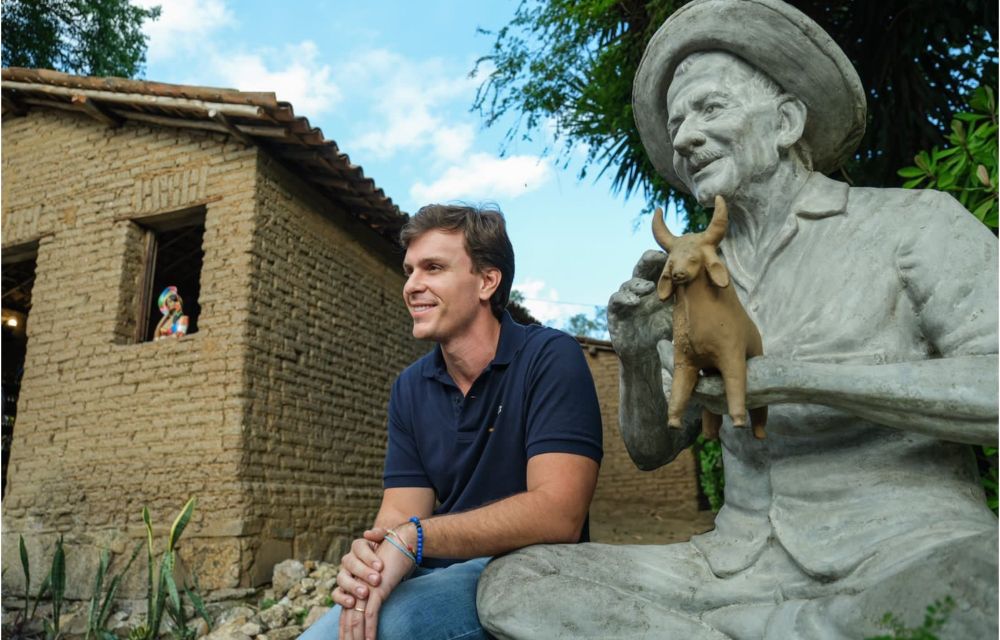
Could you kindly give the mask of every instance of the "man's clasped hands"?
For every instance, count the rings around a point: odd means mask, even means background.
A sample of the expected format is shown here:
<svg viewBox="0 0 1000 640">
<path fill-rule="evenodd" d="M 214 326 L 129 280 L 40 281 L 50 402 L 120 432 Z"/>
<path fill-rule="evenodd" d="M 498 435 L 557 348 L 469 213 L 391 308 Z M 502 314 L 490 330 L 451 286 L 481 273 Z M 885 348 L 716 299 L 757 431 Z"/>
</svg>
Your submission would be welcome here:
<svg viewBox="0 0 1000 640">
<path fill-rule="evenodd" d="M 422 558 L 423 530 L 418 518 L 414 517 L 402 524 L 392 528 L 376 527 L 365 531 L 362 538 L 357 539 L 352 543 L 350 551 L 342 557 L 340 569 L 337 576 L 337 586 L 333 593 L 333 600 L 344 609 L 340 617 L 340 639 L 345 640 L 376 640 L 379 610 L 392 591 L 416 568 Z"/>
</svg>

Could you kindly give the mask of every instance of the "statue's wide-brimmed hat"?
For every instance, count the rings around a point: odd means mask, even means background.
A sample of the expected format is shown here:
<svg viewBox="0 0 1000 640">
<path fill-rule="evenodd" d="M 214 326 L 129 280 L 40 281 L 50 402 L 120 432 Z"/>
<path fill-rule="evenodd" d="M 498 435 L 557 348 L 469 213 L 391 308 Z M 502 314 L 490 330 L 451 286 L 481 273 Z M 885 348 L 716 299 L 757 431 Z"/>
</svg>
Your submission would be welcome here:
<svg viewBox="0 0 1000 640">
<path fill-rule="evenodd" d="M 774 80 L 788 93 L 794 95 L 806 105 L 808 114 L 803 137 L 810 149 L 815 170 L 828 173 L 842 165 L 852 154 L 864 133 L 866 113 L 865 93 L 856 71 L 843 51 L 821 27 L 800 11 L 779 0 L 696 0 L 679 9 L 667 19 L 650 40 L 636 74 L 633 89 L 634 115 L 643 145 L 655 169 L 674 187 L 688 191 L 673 168 L 673 148 L 668 131 L 667 93 L 677 66 L 687 55 L 700 51 L 723 51 L 736 55 Z"/>
</svg>

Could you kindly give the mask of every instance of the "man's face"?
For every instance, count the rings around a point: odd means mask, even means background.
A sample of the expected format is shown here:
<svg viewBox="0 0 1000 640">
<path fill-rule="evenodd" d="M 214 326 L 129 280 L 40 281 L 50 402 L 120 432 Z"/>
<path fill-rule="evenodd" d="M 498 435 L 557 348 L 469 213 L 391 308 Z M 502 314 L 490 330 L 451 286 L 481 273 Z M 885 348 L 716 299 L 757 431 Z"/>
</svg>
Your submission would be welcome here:
<svg viewBox="0 0 1000 640">
<path fill-rule="evenodd" d="M 669 133 L 674 149 L 674 169 L 702 205 L 710 205 L 718 194 L 729 200 L 751 183 L 765 179 L 778 165 L 777 137 L 779 124 L 777 99 L 752 96 L 747 84 L 751 71 L 745 63 L 725 53 L 707 53 L 694 59 L 683 73 L 674 79 L 668 92 Z"/>
<path fill-rule="evenodd" d="M 482 309 L 484 278 L 482 274 L 474 272 L 472 261 L 465 248 L 463 233 L 433 230 L 425 233 L 410 242 L 404 260 L 404 268 L 407 278 L 403 291 L 404 300 L 413 320 L 413 337 L 444 343 L 462 335 L 472 324 Z M 487 303 L 485 312 L 490 313 Z"/>
</svg>

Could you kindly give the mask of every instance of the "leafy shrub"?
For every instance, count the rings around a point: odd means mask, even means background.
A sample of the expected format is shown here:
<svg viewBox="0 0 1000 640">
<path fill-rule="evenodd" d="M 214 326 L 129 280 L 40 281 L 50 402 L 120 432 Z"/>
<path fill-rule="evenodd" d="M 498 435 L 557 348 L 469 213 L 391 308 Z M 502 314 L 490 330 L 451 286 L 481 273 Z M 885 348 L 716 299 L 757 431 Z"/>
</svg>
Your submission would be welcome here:
<svg viewBox="0 0 1000 640">
<path fill-rule="evenodd" d="M 173 621 L 173 628 L 169 631 L 176 640 L 194 640 L 197 634 L 195 629 L 189 626 L 184 604 L 174 576 L 177 544 L 193 513 L 195 502 L 193 497 L 185 505 L 172 524 L 166 548 L 157 567 L 154 561 L 152 524 L 148 508 L 144 507 L 142 514 L 147 533 L 146 540 L 138 544 L 125 567 L 105 584 L 110 563 L 110 551 L 104 550 L 101 555 L 87 612 L 87 628 L 85 640 L 114 640 L 118 637 L 106 628 L 122 580 L 145 544 L 147 551 L 147 620 L 129 631 L 129 640 L 156 640 L 165 614 Z M 24 606 L 9 627 L 4 627 L 4 637 L 20 639 L 39 635 L 37 626 L 32 630 L 39 602 L 47 596 L 51 602 L 51 614 L 42 620 L 46 640 L 59 640 L 61 633 L 59 623 L 66 583 L 65 554 L 61 535 L 57 541 L 49 573 L 42 582 L 33 600 L 30 594 L 31 575 L 29 557 L 22 535 L 19 539 L 20 557 L 25 584 Z M 200 596 L 196 576 L 193 585 L 183 584 L 183 593 L 195 611 L 211 628 L 212 621 Z"/>
<path fill-rule="evenodd" d="M 149 508 L 143 507 L 142 517 L 147 531 L 147 623 L 133 629 L 129 635 L 130 640 L 155 640 L 158 636 L 165 612 L 173 622 L 172 635 L 179 640 L 194 640 L 197 631 L 188 625 L 188 620 L 174 574 L 176 559 L 176 546 L 193 513 L 196 499 L 191 498 L 185 505 L 172 523 L 167 542 L 167 547 L 160 559 L 158 569 L 155 567 L 153 533 Z M 198 593 L 197 584 L 192 587 L 185 584 L 182 589 L 195 610 L 211 628 L 212 622 L 205 608 L 203 600 Z"/>
<path fill-rule="evenodd" d="M 19 535 L 19 552 L 25 586 L 23 610 L 19 611 L 10 628 L 4 635 L 15 638 L 22 638 L 32 635 L 30 628 L 35 620 L 39 602 L 46 597 L 51 598 L 51 613 L 42 620 L 46 640 L 56 640 L 62 636 L 59 625 L 65 587 L 66 570 L 65 565 L 65 553 L 61 534 L 56 543 L 49 572 L 43 580 L 33 601 L 30 595 L 30 560 L 23 537 Z"/>
<path fill-rule="evenodd" d="M 721 443 L 717 440 L 706 440 L 703 435 L 699 435 L 695 445 L 695 450 L 698 460 L 698 478 L 702 491 L 708 500 L 712 512 L 718 512 L 724 502 L 724 489 L 725 483 Z"/>
<path fill-rule="evenodd" d="M 95 579 L 94 586 L 88 609 L 86 640 L 116 640 L 117 636 L 107 629 L 107 623 L 112 611 L 111 606 L 115 599 L 122 580 L 142 549 L 141 541 L 136 547 L 125 567 L 109 581 L 107 591 L 104 591 L 104 584 L 110 562 L 110 553 L 107 549 L 103 549 Z"/>
<path fill-rule="evenodd" d="M 997 148 L 998 136 L 997 105 L 993 90 L 988 86 L 982 86 L 972 93 L 969 102 L 970 111 L 956 114 L 951 123 L 951 133 L 947 138 L 950 146 L 919 152 L 914 159 L 915 165 L 898 170 L 898 174 L 905 179 L 904 188 L 931 188 L 950 193 L 978 219 L 994 231 L 998 226 L 998 163 Z"/>
</svg>

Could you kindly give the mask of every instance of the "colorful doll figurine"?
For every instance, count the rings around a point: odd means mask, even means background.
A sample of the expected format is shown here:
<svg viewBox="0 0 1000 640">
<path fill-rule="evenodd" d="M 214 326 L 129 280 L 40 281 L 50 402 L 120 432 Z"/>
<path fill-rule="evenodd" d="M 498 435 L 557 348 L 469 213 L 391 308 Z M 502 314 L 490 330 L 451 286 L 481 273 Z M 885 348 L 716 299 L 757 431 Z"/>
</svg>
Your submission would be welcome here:
<svg viewBox="0 0 1000 640">
<path fill-rule="evenodd" d="M 182 337 L 187 333 L 189 317 L 183 314 L 183 303 L 176 286 L 168 286 L 161 293 L 158 300 L 158 304 L 163 317 L 156 326 L 153 339 L 154 341 L 169 337 Z"/>
</svg>

